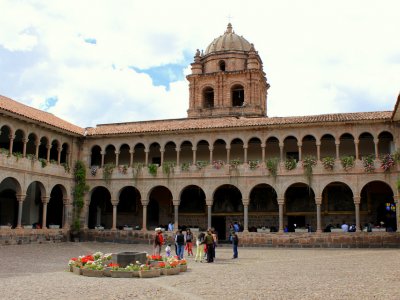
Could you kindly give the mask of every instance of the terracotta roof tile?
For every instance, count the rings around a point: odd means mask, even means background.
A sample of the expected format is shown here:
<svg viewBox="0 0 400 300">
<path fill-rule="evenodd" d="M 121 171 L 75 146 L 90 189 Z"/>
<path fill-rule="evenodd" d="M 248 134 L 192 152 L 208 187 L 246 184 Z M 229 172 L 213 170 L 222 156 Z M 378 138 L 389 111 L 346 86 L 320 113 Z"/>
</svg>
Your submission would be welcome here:
<svg viewBox="0 0 400 300">
<path fill-rule="evenodd" d="M 18 102 L 6 97 L 0 95 L 0 110 L 7 111 L 29 119 L 47 124 L 55 127 L 61 129 L 77 134 L 82 135 L 84 134 L 84 129 L 61 119 L 57 117 L 50 113 L 40 110 L 31 107 Z"/>
<path fill-rule="evenodd" d="M 202 129 L 215 129 L 241 127 L 274 126 L 281 125 L 304 125 L 316 123 L 337 122 L 375 121 L 390 121 L 392 112 L 388 111 L 380 112 L 343 113 L 335 114 L 330 114 L 309 116 L 289 117 L 276 117 L 270 118 L 266 117 L 254 118 L 247 118 L 225 117 L 217 118 L 179 119 L 148 121 L 110 124 L 101 124 L 94 128 L 88 128 L 87 135 L 93 135 L 91 136 L 102 135 L 140 133 L 156 132 L 179 131 Z"/>
</svg>

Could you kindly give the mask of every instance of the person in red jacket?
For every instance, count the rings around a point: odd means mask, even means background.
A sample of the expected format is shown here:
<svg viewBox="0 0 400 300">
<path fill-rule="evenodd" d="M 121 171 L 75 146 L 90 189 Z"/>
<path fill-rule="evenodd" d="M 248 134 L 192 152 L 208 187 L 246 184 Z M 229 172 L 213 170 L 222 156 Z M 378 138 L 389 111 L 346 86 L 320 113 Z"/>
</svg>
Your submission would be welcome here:
<svg viewBox="0 0 400 300">
<path fill-rule="evenodd" d="M 156 228 L 155 230 L 156 232 L 153 244 L 153 254 L 156 255 L 160 255 L 161 251 L 161 248 L 164 243 L 164 240 L 161 228 Z"/>
</svg>

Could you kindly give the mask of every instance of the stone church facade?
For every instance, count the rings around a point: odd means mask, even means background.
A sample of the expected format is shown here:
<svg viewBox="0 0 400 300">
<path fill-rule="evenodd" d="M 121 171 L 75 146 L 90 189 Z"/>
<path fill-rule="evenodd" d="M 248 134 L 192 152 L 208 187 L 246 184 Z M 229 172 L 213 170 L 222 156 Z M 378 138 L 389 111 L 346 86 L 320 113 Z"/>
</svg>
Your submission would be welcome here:
<svg viewBox="0 0 400 300">
<path fill-rule="evenodd" d="M 315 235 L 327 237 L 332 234 L 322 232 L 325 228 L 343 223 L 355 224 L 360 232 L 368 222 L 379 232 L 379 239 L 399 242 L 399 232 L 398 185 L 399 168 L 396 152 L 400 145 L 398 99 L 393 111 L 358 113 L 345 113 L 298 117 L 267 117 L 267 92 L 270 87 L 263 69 L 263 63 L 253 44 L 235 33 L 230 23 L 225 32 L 211 42 L 204 52 L 197 51 L 188 76 L 189 88 L 188 118 L 98 125 L 93 128 L 80 128 L 46 112 L 32 108 L 0 95 L 0 235 L 3 239 L 16 240 L 53 239 L 58 235 L 66 237 L 73 223 L 78 219 L 88 239 L 115 240 L 144 237 L 155 227 L 164 226 L 171 222 L 177 226 L 205 229 L 212 226 L 217 229 L 221 240 L 227 237 L 229 223 L 240 222 L 243 226 L 242 239 L 249 243 L 265 243 L 269 236 L 291 236 L 296 233 L 283 233 L 287 228 L 301 231 L 310 226 Z M 80 159 L 86 167 L 88 189 L 80 216 L 74 209 L 74 165 Z M 367 233 L 358 233 L 367 239 Z"/>
</svg>

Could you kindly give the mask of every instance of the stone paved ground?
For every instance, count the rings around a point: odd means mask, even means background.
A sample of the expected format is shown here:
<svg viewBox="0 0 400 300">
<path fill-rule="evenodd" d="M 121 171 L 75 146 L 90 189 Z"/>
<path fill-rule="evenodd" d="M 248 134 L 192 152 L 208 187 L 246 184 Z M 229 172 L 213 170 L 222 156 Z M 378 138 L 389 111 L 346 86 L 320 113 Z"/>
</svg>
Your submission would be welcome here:
<svg viewBox="0 0 400 300">
<path fill-rule="evenodd" d="M 129 279 L 93 278 L 78 276 L 66 271 L 66 265 L 70 257 L 97 251 L 112 252 L 143 250 L 151 252 L 150 246 L 104 243 L 62 243 L 58 244 L 40 244 L 0 246 L 0 299 L 175 299 L 331 299 L 400 299 L 400 249 L 299 249 L 239 248 L 239 260 L 231 260 L 232 250 L 228 247 L 217 248 L 217 259 L 214 264 L 196 263 L 189 257 L 189 271 L 176 276 L 163 276 L 158 278 L 144 279 L 135 278 Z"/>
</svg>

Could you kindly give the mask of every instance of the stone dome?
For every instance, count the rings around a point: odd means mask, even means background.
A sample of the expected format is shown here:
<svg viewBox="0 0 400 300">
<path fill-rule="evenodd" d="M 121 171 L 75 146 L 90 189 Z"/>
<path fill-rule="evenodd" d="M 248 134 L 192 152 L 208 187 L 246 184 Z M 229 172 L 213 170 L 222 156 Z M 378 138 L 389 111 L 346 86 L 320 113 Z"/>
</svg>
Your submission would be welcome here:
<svg viewBox="0 0 400 300">
<path fill-rule="evenodd" d="M 251 45 L 246 39 L 241 36 L 237 35 L 232 29 L 231 23 L 229 23 L 226 30 L 224 34 L 213 40 L 212 44 L 209 44 L 205 51 L 205 55 L 216 52 L 227 51 L 248 51 L 251 49 Z"/>
</svg>

